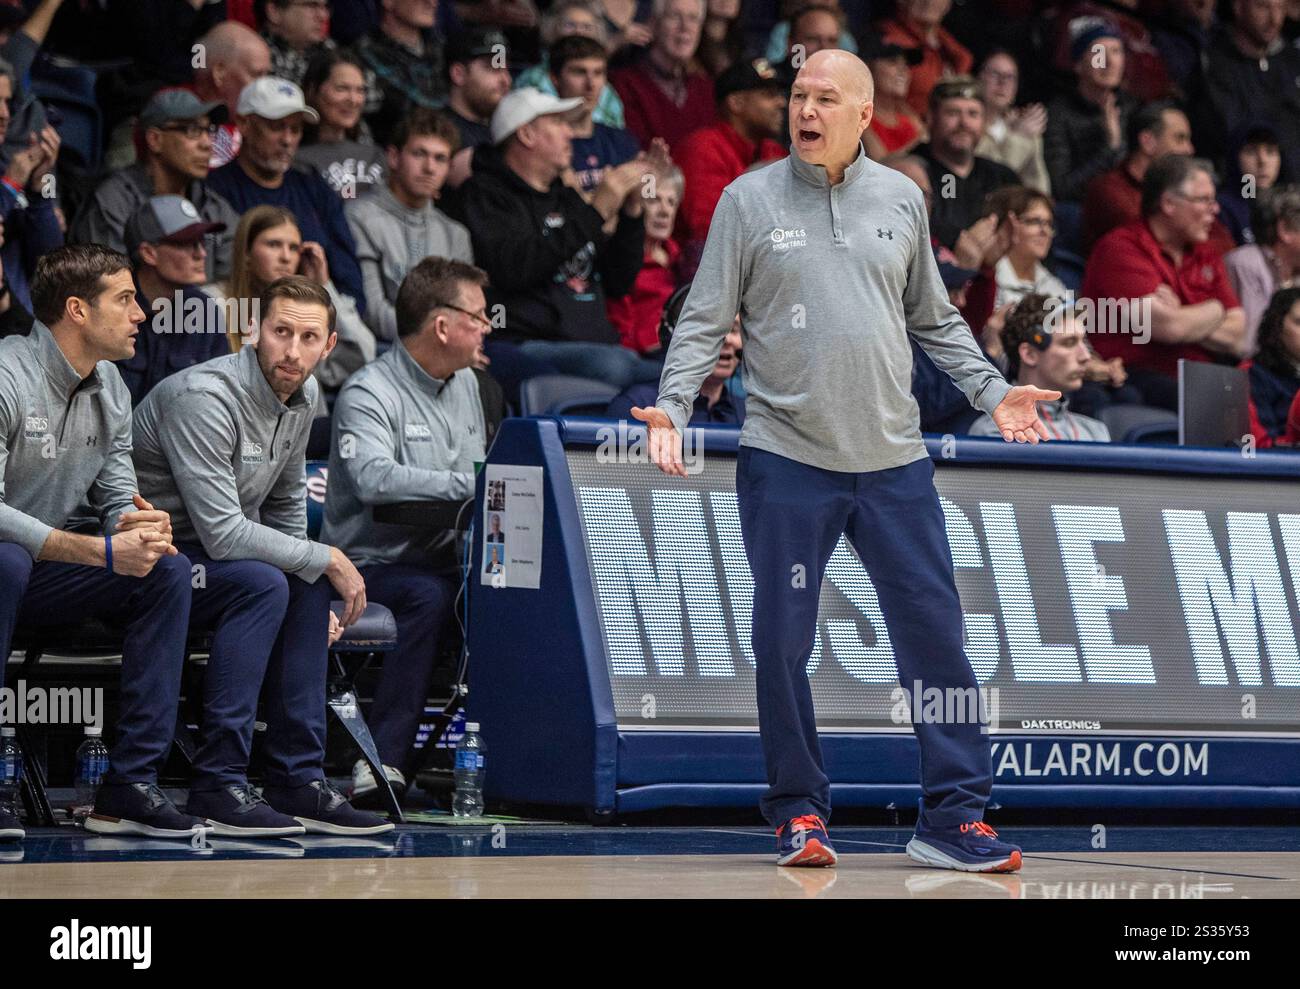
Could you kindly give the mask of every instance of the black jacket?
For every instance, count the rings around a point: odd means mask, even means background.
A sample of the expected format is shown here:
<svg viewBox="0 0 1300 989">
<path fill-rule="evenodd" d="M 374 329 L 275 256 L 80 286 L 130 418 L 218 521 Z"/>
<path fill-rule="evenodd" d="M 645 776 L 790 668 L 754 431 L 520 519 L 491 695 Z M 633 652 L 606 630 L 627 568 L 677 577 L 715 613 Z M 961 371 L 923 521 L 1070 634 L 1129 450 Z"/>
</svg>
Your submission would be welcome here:
<svg viewBox="0 0 1300 989">
<path fill-rule="evenodd" d="M 1210 48 L 1206 73 L 1208 99 L 1204 108 L 1210 116 L 1199 115 L 1201 126 L 1197 134 L 1197 151 L 1222 160 L 1228 150 L 1226 139 L 1234 130 L 1250 121 L 1261 118 L 1270 122 L 1278 133 L 1282 160 L 1282 181 L 1293 181 L 1300 176 L 1300 50 L 1285 45 L 1266 59 L 1254 59 L 1242 54 L 1224 31 L 1215 36 Z M 1231 167 L 1237 163 L 1224 161 Z"/>
<path fill-rule="evenodd" d="M 535 190 L 507 166 L 498 148 L 482 147 L 475 149 L 472 177 L 461 187 L 457 211 L 470 232 L 476 264 L 488 273 L 491 284 L 485 289 L 490 313 L 497 304 L 505 306 L 505 324 L 494 330 L 494 336 L 508 341 L 555 340 L 619 344 L 619 336 L 606 317 L 605 300 L 628 294 L 643 263 L 644 221 L 621 215 L 613 236 L 603 234 L 601 214 L 557 178 L 545 192 Z"/>
<path fill-rule="evenodd" d="M 1127 151 L 1123 144 L 1115 149 L 1108 145 L 1101 110 L 1073 89 L 1054 100 L 1048 107 L 1048 125 L 1043 137 L 1045 162 L 1049 172 L 1052 194 L 1059 201 L 1082 202 L 1088 182 L 1094 177 L 1115 167 L 1125 158 Z M 1121 134 L 1126 133 L 1129 117 L 1135 108 L 1135 100 L 1121 89 L 1116 95 L 1119 106 Z"/>
</svg>

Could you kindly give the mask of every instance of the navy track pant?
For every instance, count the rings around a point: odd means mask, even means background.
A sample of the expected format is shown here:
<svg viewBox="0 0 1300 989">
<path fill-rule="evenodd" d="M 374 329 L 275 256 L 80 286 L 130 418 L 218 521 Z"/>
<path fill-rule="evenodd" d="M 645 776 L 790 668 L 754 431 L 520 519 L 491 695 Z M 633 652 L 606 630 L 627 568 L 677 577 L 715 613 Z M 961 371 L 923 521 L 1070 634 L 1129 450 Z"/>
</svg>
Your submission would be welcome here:
<svg viewBox="0 0 1300 989">
<path fill-rule="evenodd" d="M 264 693 L 267 728 L 265 782 L 270 787 L 297 787 L 322 779 L 326 734 L 326 694 L 330 585 L 324 576 L 310 584 L 269 564 L 252 560 L 211 561 L 199 548 L 185 547 L 193 563 L 203 568 L 193 594 L 192 621 L 195 628 L 212 630 L 213 640 L 205 677 L 200 742 L 193 768 L 193 789 L 204 790 L 245 783 L 259 695 Z"/>
<path fill-rule="evenodd" d="M 927 458 L 892 469 L 860 473 L 826 471 L 757 448 L 739 447 L 736 486 L 742 535 L 754 581 L 752 636 L 759 722 L 769 787 L 760 804 L 764 816 L 774 827 L 805 813 L 830 819 L 830 786 L 824 770 L 806 668 L 814 646 L 822 574 L 841 535 L 847 535 L 874 584 L 894 651 L 901 683 L 910 690 L 916 680 L 928 688 L 976 689 L 978 684 L 963 650 L 963 621 L 939 499 L 933 483 L 934 464 Z M 917 724 L 925 822 L 939 828 L 981 818 L 992 786 L 989 737 L 974 723 Z"/>
<path fill-rule="evenodd" d="M 161 557 L 147 576 L 139 578 L 110 573 L 107 569 L 52 561 L 34 562 L 26 549 L 14 543 L 0 542 L 0 685 L 16 628 L 65 627 L 94 617 L 125 626 L 121 673 L 120 708 L 106 781 L 113 784 L 155 782 L 168 753 L 174 734 L 191 601 L 190 563 L 184 554 Z"/>
</svg>

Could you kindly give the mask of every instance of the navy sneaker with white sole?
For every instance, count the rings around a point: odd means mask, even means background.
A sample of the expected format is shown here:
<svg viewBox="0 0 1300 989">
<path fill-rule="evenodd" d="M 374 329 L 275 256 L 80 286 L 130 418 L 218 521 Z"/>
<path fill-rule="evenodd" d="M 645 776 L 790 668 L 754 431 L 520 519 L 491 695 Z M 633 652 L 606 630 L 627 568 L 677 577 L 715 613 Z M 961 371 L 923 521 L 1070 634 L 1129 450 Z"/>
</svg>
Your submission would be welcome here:
<svg viewBox="0 0 1300 989">
<path fill-rule="evenodd" d="M 231 784 L 215 790 L 192 790 L 187 805 L 188 813 L 206 820 L 212 827 L 214 835 L 234 838 L 287 837 L 304 834 L 307 828 L 294 818 L 274 810 L 250 784 Z"/>
<path fill-rule="evenodd" d="M 339 835 L 371 835 L 384 833 L 394 829 L 394 825 L 377 815 L 357 810 L 327 780 L 318 780 L 303 786 L 288 788 L 266 787 L 263 792 L 264 798 L 275 810 L 297 819 L 309 833 Z"/>
<path fill-rule="evenodd" d="M 836 865 L 837 856 L 830 842 L 824 821 L 816 815 L 803 815 L 786 822 L 776 830 L 778 840 L 777 861 L 778 866 L 818 867 Z"/>
<path fill-rule="evenodd" d="M 182 814 L 156 784 L 138 782 L 127 784 L 101 784 L 97 792 L 92 810 L 82 823 L 85 829 L 94 833 L 112 835 L 134 835 L 159 838 L 192 838 L 197 834 L 207 834 L 212 830 L 202 819 Z"/>
<path fill-rule="evenodd" d="M 906 853 L 911 859 L 927 865 L 966 872 L 987 873 L 1006 873 L 1019 871 L 1022 863 L 1021 848 L 999 840 L 994 829 L 982 821 L 973 821 L 943 828 L 928 828 L 919 820 L 915 834 L 906 847 Z"/>
<path fill-rule="evenodd" d="M 0 805 L 0 841 L 15 841 L 22 840 L 25 836 L 25 831 L 13 807 L 8 805 Z"/>
</svg>

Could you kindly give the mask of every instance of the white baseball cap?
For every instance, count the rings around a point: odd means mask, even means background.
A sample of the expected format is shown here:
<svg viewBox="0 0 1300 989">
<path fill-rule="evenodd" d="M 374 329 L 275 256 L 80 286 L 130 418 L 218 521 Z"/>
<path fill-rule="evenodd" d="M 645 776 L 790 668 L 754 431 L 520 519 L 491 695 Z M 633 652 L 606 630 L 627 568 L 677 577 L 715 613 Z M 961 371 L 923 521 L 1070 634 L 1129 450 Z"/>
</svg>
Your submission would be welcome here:
<svg viewBox="0 0 1300 989">
<path fill-rule="evenodd" d="M 319 123 L 319 115 L 314 109 L 306 105 L 301 88 L 293 82 L 272 76 L 266 76 L 254 80 L 246 85 L 241 92 L 237 104 L 236 113 L 240 115 L 253 115 L 272 120 L 279 120 L 296 113 L 301 113 L 312 123 Z"/>
<path fill-rule="evenodd" d="M 543 93 L 532 86 L 511 91 L 500 101 L 491 118 L 490 131 L 493 144 L 500 144 L 520 127 L 542 116 L 572 111 L 582 105 L 584 101 L 581 97 L 563 99 Z"/>
</svg>

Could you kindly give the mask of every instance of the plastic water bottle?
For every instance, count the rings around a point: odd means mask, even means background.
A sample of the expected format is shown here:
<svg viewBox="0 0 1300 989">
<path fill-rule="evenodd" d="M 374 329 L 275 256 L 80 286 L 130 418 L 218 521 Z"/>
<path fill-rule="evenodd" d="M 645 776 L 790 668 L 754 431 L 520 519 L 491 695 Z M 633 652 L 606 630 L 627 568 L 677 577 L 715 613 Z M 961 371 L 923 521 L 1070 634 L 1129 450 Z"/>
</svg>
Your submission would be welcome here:
<svg viewBox="0 0 1300 989">
<path fill-rule="evenodd" d="M 22 753 L 17 744 L 15 727 L 2 727 L 0 731 L 0 806 L 12 812 L 17 803 L 19 786 L 23 775 L 23 762 Z"/>
<path fill-rule="evenodd" d="M 102 728 L 87 726 L 85 730 L 86 738 L 76 752 L 76 773 L 75 777 L 76 807 L 88 809 L 93 808 L 96 792 L 109 765 L 109 753 L 101 738 Z"/>
<path fill-rule="evenodd" d="M 482 816 L 484 805 L 482 794 L 482 784 L 485 767 L 484 757 L 485 745 L 479 733 L 479 723 L 471 722 L 466 725 L 464 734 L 456 747 L 454 769 L 455 791 L 452 808 L 454 816 L 469 818 Z"/>
</svg>

